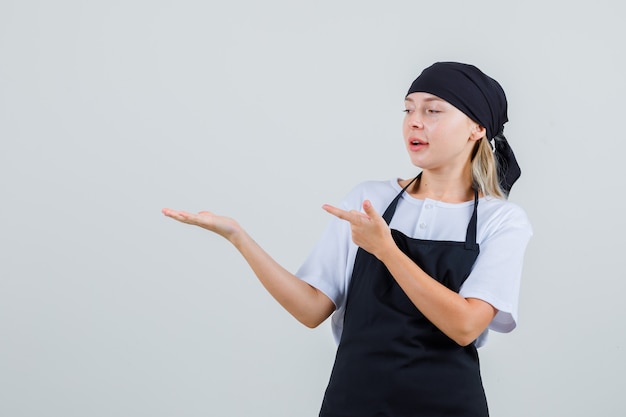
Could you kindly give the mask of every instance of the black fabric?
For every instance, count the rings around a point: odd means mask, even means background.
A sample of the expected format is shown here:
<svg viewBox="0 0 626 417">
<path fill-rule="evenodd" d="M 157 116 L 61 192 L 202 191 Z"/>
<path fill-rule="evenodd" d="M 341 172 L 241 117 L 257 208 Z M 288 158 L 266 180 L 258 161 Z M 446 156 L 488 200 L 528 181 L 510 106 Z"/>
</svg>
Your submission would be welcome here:
<svg viewBox="0 0 626 417">
<path fill-rule="evenodd" d="M 504 192 L 508 195 L 514 183 L 521 176 L 521 170 L 513 152 L 502 132 L 494 138 L 495 148 L 494 154 L 496 158 L 498 169 L 498 177 L 500 186 Z"/>
<path fill-rule="evenodd" d="M 511 148 L 503 134 L 504 124 L 508 121 L 507 110 L 507 101 L 504 91 L 498 82 L 485 74 L 475 66 L 456 62 L 438 62 L 423 70 L 419 77 L 414 80 L 406 95 L 416 92 L 425 92 L 437 96 L 451 104 L 486 129 L 488 141 L 494 140 L 494 148 L 499 167 L 499 181 L 501 187 L 508 196 L 513 183 L 521 176 L 521 171 Z"/>
<path fill-rule="evenodd" d="M 374 256 L 359 247 L 348 292 L 343 331 L 332 372 L 320 413 L 320 417 L 488 417 L 487 404 L 481 380 L 477 350 L 474 345 L 460 346 L 438 329 L 418 310 L 383 264 Z M 400 249 L 432 277 L 457 293 L 470 272 L 479 252 L 476 236 L 478 195 L 475 191 L 474 210 L 467 229 L 465 242 L 423 240 L 410 238 L 398 231 L 392 229 L 393 238 Z M 389 225 L 404 188 L 390 204 L 383 216 Z"/>
</svg>

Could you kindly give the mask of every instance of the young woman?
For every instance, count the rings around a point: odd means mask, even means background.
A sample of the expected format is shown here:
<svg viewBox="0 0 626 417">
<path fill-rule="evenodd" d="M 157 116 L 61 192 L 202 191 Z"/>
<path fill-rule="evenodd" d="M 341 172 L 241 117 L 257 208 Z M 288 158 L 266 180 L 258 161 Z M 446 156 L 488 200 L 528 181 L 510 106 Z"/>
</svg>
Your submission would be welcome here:
<svg viewBox="0 0 626 417">
<path fill-rule="evenodd" d="M 422 170 L 415 179 L 365 182 L 355 187 L 338 207 L 323 205 L 324 209 L 334 216 L 320 241 L 295 275 L 282 268 L 232 219 L 206 212 L 195 214 L 164 208 L 165 216 L 208 229 L 225 237 L 241 252 L 267 290 L 299 321 L 313 328 L 332 315 L 332 328 L 339 347 L 320 413 L 324 417 L 488 416 L 487 404 L 482 385 L 476 348 L 484 344 L 489 329 L 507 333 L 516 326 L 519 286 L 525 249 L 533 231 L 523 210 L 505 199 L 521 171 L 502 132 L 507 118 L 507 101 L 501 86 L 474 66 L 453 62 L 439 62 L 425 69 L 411 86 L 405 98 L 404 141 L 412 163 Z"/>
</svg>

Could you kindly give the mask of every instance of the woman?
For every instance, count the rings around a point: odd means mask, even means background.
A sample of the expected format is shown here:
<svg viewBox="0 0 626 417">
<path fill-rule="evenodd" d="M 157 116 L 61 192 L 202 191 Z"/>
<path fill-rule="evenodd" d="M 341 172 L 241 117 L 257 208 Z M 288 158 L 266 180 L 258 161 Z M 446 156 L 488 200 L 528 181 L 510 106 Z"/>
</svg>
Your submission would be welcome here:
<svg viewBox="0 0 626 417">
<path fill-rule="evenodd" d="M 268 256 L 234 220 L 207 212 L 193 214 L 164 208 L 164 214 L 185 223 L 197 225 L 224 236 L 241 252 L 267 290 L 298 320 L 313 328 L 332 315 L 332 328 L 339 347 L 320 413 L 320 417 L 359 416 L 488 416 L 487 405 L 482 385 L 476 348 L 485 343 L 488 329 L 507 333 L 516 326 L 518 296 L 524 251 L 533 231 L 523 210 L 505 199 L 521 171 L 502 132 L 507 118 L 507 101 L 501 86 L 474 66 L 453 62 L 439 62 L 425 69 L 411 86 L 405 98 L 404 140 L 412 163 L 422 170 L 413 180 L 371 181 L 358 185 L 343 201 L 340 208 L 324 204 L 323 208 L 334 216 L 320 241 L 295 276 L 284 269 Z"/>
</svg>

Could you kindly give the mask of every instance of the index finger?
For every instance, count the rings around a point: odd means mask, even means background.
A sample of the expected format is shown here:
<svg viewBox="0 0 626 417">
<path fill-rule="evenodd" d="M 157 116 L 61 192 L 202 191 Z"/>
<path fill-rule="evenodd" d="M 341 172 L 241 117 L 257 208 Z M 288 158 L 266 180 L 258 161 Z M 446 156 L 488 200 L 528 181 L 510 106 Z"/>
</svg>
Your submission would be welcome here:
<svg viewBox="0 0 626 417">
<path fill-rule="evenodd" d="M 362 217 L 368 218 L 365 214 L 358 212 L 354 211 L 346 211 L 328 204 L 323 204 L 322 208 L 329 213 L 341 219 L 346 221 L 353 222 L 357 220 L 357 218 L 364 218 Z"/>
</svg>

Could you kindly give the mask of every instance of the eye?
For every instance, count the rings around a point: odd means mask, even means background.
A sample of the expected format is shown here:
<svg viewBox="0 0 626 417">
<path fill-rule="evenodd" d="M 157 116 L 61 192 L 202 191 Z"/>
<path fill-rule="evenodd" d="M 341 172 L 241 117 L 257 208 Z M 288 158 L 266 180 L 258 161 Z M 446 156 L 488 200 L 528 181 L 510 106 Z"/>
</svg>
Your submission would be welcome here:
<svg viewBox="0 0 626 417">
<path fill-rule="evenodd" d="M 411 109 L 407 109 L 403 110 L 404 113 L 409 114 L 414 110 Z"/>
<path fill-rule="evenodd" d="M 441 113 L 441 111 L 436 109 L 427 109 L 427 113 L 432 114 L 436 114 Z"/>
</svg>

